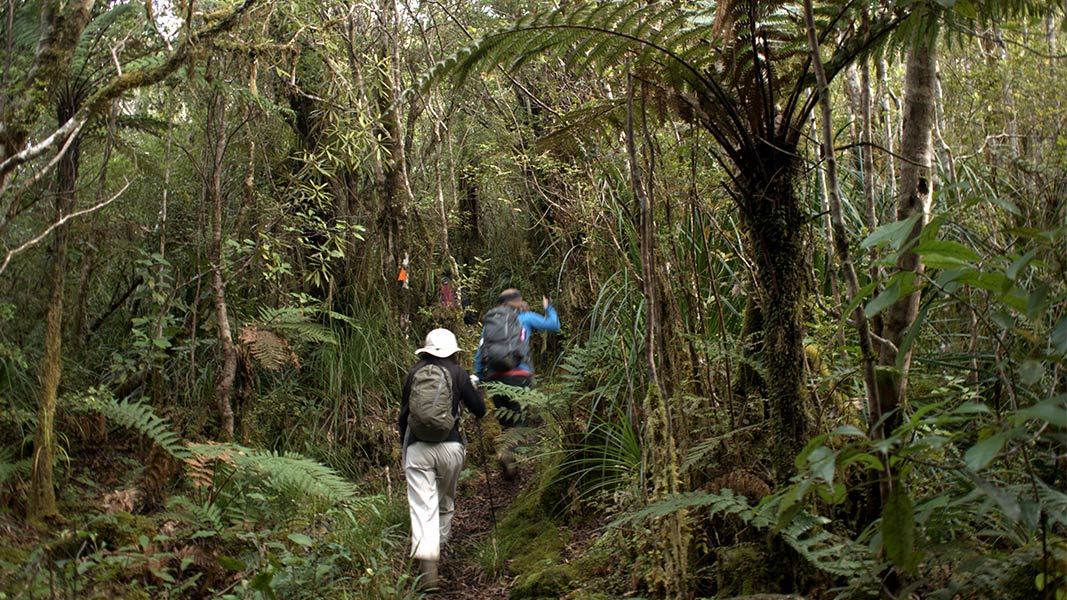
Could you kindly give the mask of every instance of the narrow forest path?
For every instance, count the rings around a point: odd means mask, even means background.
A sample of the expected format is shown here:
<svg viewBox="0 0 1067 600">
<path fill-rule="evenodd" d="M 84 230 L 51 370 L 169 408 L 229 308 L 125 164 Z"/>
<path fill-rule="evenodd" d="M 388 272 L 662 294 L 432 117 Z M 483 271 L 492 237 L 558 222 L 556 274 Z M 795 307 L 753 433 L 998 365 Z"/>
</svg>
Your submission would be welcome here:
<svg viewBox="0 0 1067 600">
<path fill-rule="evenodd" d="M 509 596 L 509 579 L 506 574 L 499 578 L 487 573 L 480 559 L 491 542 L 495 523 L 499 521 L 508 507 L 513 503 L 533 474 L 533 465 L 523 465 L 520 469 L 520 475 L 512 481 L 505 481 L 494 464 L 483 466 L 469 462 L 467 468 L 472 469 L 473 476 L 461 482 L 452 527 L 452 538 L 445 548 L 441 564 L 441 590 L 429 597 L 444 600 L 506 600 Z"/>
</svg>

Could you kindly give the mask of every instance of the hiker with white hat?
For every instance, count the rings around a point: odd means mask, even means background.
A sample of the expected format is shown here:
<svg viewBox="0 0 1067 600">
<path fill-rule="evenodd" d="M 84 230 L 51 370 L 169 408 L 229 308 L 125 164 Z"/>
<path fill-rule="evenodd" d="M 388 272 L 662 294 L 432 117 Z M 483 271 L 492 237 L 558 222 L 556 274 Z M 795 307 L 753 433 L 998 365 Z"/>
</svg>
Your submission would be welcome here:
<svg viewBox="0 0 1067 600">
<path fill-rule="evenodd" d="M 459 427 L 460 402 L 479 419 L 486 414 L 486 405 L 467 374 L 456 361 L 454 356 L 460 351 L 454 334 L 446 329 L 435 329 L 426 335 L 424 347 L 416 351 L 419 359 L 408 373 L 403 386 L 399 430 L 404 450 L 404 470 L 407 484 L 412 540 L 411 556 L 417 560 L 420 573 L 419 587 L 425 592 L 438 588 L 438 567 L 441 546 L 449 538 L 458 480 L 464 462 L 466 441 Z"/>
</svg>

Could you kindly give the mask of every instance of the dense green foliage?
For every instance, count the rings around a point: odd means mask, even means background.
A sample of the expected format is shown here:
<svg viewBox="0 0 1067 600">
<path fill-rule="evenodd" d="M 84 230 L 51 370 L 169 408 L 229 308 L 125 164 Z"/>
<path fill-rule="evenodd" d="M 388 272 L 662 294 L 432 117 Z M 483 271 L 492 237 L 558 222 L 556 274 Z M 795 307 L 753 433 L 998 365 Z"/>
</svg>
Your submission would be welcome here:
<svg viewBox="0 0 1067 600">
<path fill-rule="evenodd" d="M 478 342 L 478 317 L 505 286 L 554 299 L 564 332 L 531 340 L 539 388 L 520 392 L 488 384 L 525 406 L 535 427 L 501 432 L 490 422 L 476 437 L 519 447 L 530 480 L 512 507 L 495 507 L 493 534 L 452 557 L 523 598 L 707 597 L 796 593 L 808 598 L 1067 598 L 1067 117 L 1063 3 L 1021 0 L 591 2 L 587 3 L 213 0 L 194 3 L 15 0 L 0 7 L 0 337 L 0 597 L 404 598 L 417 596 L 407 557 L 407 515 L 395 424 L 401 380 L 427 330 L 443 325 L 457 332 L 466 366 Z M 825 62 L 831 118 L 821 116 L 811 43 Z M 471 451 L 460 498 L 481 493 L 472 483 L 490 455 Z M 437 292 L 447 272 L 465 305 L 447 307 Z M 819 143 L 823 123 L 834 148 Z"/>
</svg>

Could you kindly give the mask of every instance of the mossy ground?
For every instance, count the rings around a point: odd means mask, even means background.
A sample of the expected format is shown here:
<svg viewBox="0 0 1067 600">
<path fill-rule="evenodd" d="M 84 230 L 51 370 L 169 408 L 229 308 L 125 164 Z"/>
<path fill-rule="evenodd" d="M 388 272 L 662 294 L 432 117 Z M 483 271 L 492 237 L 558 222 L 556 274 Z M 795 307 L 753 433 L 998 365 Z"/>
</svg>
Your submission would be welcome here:
<svg viewBox="0 0 1067 600">
<path fill-rule="evenodd" d="M 509 580 L 508 597 L 515 600 L 541 600 L 565 598 L 573 600 L 595 600 L 618 597 L 617 593 L 604 592 L 621 587 L 620 575 L 609 566 L 618 558 L 612 558 L 607 544 L 591 544 L 595 536 L 591 528 L 581 523 L 563 520 L 559 508 L 565 487 L 560 485 L 557 466 L 550 461 L 541 465 L 541 471 L 529 475 L 529 483 L 503 513 L 492 535 L 480 543 L 472 557 L 484 573 Z"/>
</svg>

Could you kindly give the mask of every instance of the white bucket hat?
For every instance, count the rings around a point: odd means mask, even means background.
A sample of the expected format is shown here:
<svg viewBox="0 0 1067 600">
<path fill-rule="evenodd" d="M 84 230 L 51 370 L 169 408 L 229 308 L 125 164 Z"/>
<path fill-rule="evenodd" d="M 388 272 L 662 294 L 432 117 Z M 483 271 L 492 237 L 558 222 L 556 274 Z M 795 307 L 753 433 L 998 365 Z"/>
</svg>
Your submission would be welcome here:
<svg viewBox="0 0 1067 600">
<path fill-rule="evenodd" d="M 417 350 L 416 354 L 427 354 L 441 358 L 446 358 L 460 351 L 455 335 L 449 329 L 437 328 L 428 333 L 425 339 L 424 347 Z"/>
</svg>

